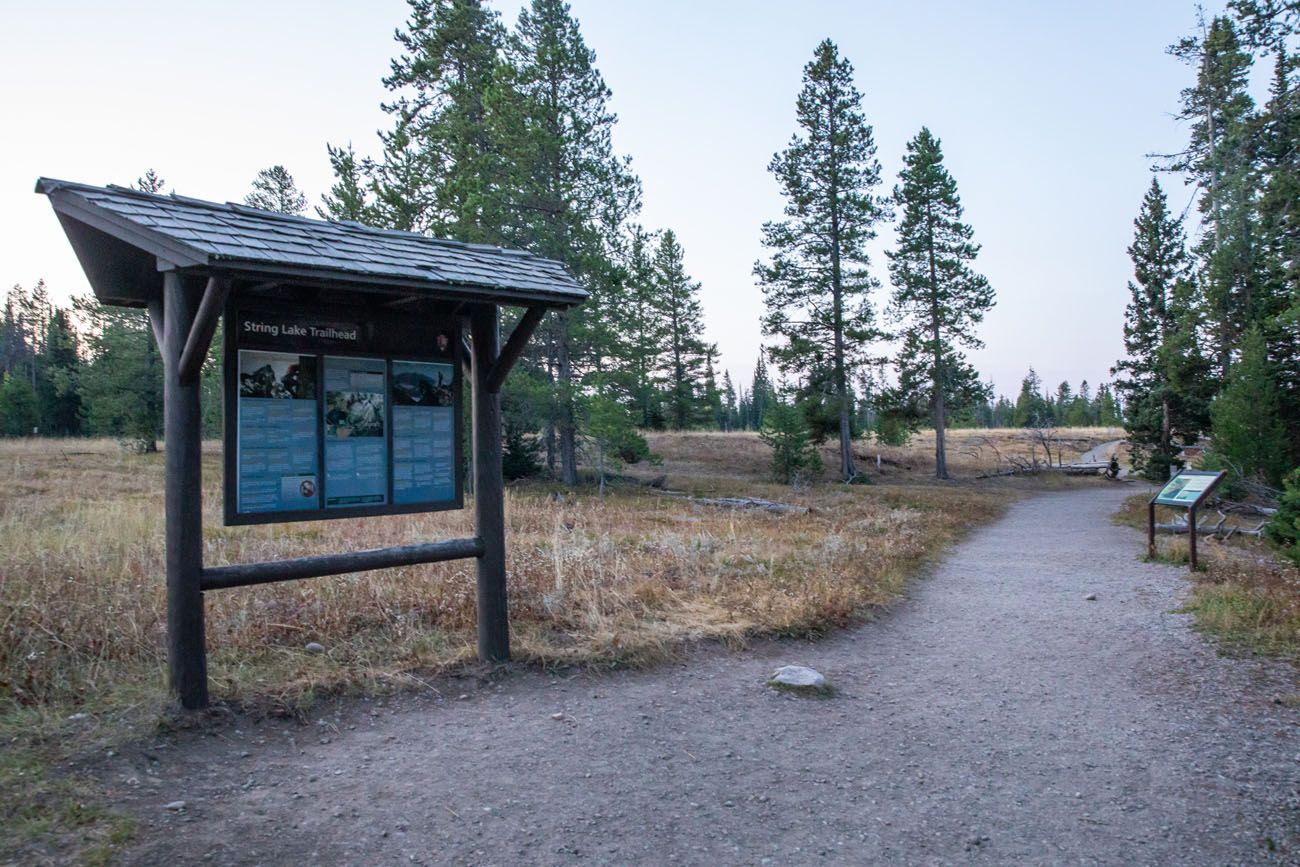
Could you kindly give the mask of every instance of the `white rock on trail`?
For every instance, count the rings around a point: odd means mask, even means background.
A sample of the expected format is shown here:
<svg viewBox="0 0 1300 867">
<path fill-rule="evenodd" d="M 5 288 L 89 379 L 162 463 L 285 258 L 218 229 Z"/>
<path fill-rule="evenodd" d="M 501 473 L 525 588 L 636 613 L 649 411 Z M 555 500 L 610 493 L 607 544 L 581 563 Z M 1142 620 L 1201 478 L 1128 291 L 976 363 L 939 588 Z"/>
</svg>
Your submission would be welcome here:
<svg viewBox="0 0 1300 867">
<path fill-rule="evenodd" d="M 819 672 L 809 667 L 794 665 L 787 665 L 779 668 L 769 677 L 767 684 L 775 688 L 810 693 L 823 694 L 829 691 L 829 685 L 825 677 Z"/>
</svg>

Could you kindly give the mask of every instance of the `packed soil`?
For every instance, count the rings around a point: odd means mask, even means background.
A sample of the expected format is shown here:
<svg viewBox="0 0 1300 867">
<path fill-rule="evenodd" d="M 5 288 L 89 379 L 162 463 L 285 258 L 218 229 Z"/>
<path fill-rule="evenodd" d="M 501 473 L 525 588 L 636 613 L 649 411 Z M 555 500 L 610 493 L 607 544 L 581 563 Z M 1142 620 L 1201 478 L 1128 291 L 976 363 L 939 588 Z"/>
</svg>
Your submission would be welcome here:
<svg viewBox="0 0 1300 867">
<path fill-rule="evenodd" d="M 875 621 L 816 643 L 766 642 L 741 649 L 699 647 L 681 663 L 648 671 L 552 674 L 512 668 L 431 682 L 426 692 L 387 699 L 347 699 L 316 707 L 307 721 L 235 719 L 125 749 L 91 768 L 139 826 L 127 864 L 309 864 L 1205 864 L 1300 863 L 1300 688 L 1293 667 L 1276 661 L 1221 656 L 1177 610 L 1188 588 L 1183 568 L 1142 562 L 1143 539 L 1109 520 L 1131 487 L 1101 483 L 1095 488 L 1046 494 L 1016 503 L 1003 520 L 973 533 L 902 601 Z M 832 698 L 808 698 L 769 689 L 765 676 L 786 662 L 813 666 L 834 684 Z"/>
</svg>

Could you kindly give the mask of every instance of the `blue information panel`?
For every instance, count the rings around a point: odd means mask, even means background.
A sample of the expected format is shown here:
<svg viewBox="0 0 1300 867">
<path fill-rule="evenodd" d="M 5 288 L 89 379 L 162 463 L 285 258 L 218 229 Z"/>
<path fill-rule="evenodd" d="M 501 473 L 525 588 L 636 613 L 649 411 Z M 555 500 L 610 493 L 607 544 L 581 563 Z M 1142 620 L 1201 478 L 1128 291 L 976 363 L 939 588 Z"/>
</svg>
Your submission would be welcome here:
<svg viewBox="0 0 1300 867">
<path fill-rule="evenodd" d="M 421 319 L 364 318 L 306 310 L 244 310 L 233 306 L 226 314 L 226 524 L 240 524 L 386 514 L 462 507 L 459 324 L 439 327 Z"/>
<path fill-rule="evenodd" d="M 388 466 L 386 423 L 386 361 L 379 359 L 325 357 L 324 365 L 325 504 L 327 508 L 383 504 L 387 502 Z"/>
<path fill-rule="evenodd" d="M 455 474 L 453 365 L 447 364 L 410 362 L 393 360 L 392 365 L 392 420 L 393 497 L 396 504 L 446 499 L 455 496 Z"/>
<path fill-rule="evenodd" d="M 318 508 L 317 423 L 316 377 L 317 359 L 313 356 L 245 350 L 239 353 L 238 498 L 240 512 L 252 513 L 293 511 L 306 508 Z"/>
</svg>

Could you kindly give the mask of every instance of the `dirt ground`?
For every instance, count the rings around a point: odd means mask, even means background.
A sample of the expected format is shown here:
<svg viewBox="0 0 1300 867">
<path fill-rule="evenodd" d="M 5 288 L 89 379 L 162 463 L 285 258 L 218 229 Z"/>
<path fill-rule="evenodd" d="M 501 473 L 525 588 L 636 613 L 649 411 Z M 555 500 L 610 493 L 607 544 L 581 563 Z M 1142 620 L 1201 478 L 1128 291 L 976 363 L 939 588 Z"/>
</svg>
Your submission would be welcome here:
<svg viewBox="0 0 1300 867">
<path fill-rule="evenodd" d="M 127 864 L 290 864 L 1205 864 L 1300 863 L 1300 689 L 1294 669 L 1276 661 L 1222 657 L 1175 612 L 1188 587 L 1180 568 L 1140 562 L 1140 535 L 1110 522 L 1129 485 L 1045 494 L 1017 503 L 999 523 L 974 533 L 902 602 L 875 622 L 817 643 L 766 642 L 743 650 L 700 648 L 681 664 L 650 671 L 553 675 L 520 670 L 434 682 L 427 693 L 385 700 L 346 700 L 319 707 L 307 723 L 237 718 L 208 730 L 163 737 L 99 760 L 94 772 L 140 825 Z M 835 684 L 834 698 L 810 699 L 774 692 L 762 684 L 775 665 L 814 665 Z"/>
</svg>

